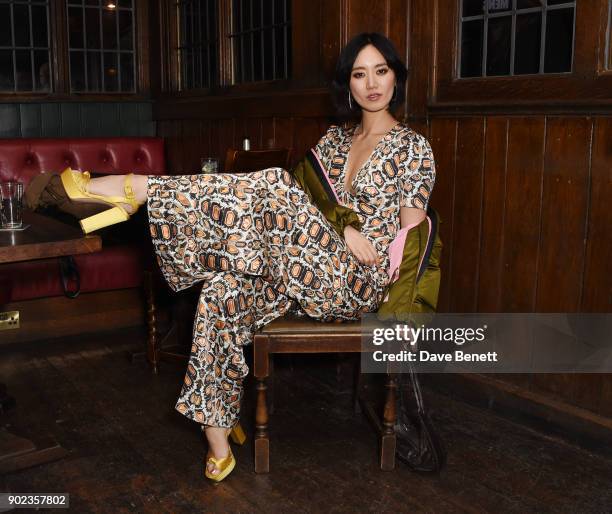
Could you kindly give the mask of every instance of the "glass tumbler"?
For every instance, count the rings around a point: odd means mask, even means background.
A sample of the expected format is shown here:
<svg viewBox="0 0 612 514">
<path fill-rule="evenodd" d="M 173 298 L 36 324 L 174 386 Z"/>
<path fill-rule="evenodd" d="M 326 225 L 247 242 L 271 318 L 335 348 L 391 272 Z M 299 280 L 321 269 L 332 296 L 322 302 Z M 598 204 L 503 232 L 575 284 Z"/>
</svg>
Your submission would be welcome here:
<svg viewBox="0 0 612 514">
<path fill-rule="evenodd" d="M 1 202 L 0 219 L 2 227 L 12 229 L 21 228 L 22 224 L 22 209 L 24 188 L 22 183 L 14 181 L 10 181 L 0 183 L 0 198 Z"/>
</svg>

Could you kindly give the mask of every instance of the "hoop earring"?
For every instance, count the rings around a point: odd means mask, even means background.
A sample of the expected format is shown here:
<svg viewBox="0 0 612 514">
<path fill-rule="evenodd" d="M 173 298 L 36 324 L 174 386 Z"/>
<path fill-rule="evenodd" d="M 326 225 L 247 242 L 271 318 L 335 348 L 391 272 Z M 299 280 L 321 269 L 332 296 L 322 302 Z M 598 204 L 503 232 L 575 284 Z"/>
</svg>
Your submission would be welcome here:
<svg viewBox="0 0 612 514">
<path fill-rule="evenodd" d="M 394 88 L 394 92 L 392 97 L 391 102 L 394 102 L 397 98 L 397 87 L 395 84 Z"/>
<path fill-rule="evenodd" d="M 348 99 L 349 109 L 352 110 L 353 108 L 352 102 L 351 99 L 351 94 L 349 89 L 348 95 Z"/>
</svg>

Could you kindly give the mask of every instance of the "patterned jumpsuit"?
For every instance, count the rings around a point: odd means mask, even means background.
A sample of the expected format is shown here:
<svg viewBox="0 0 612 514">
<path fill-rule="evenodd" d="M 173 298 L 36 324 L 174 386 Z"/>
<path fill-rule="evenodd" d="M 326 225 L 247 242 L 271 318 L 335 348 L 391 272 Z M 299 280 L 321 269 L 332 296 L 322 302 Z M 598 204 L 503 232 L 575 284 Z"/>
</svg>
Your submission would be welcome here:
<svg viewBox="0 0 612 514">
<path fill-rule="evenodd" d="M 297 184 L 290 173 L 278 167 L 245 174 L 216 174 L 149 177 L 147 202 L 151 236 L 160 268 L 170 287 L 176 292 L 198 283 L 202 284 L 194 325 L 191 355 L 176 409 L 189 418 L 206 426 L 231 427 L 237 423 L 243 390 L 242 382 L 248 371 L 243 354 L 243 346 L 252 343 L 253 333 L 276 318 L 290 312 L 326 321 L 357 320 L 365 312 L 377 311 L 389 280 L 387 248 L 399 229 L 399 206 L 426 207 L 435 179 L 435 170 L 430 146 L 425 138 L 403 124 L 398 124 L 380 140 L 370 157 L 356 173 L 353 184 L 354 191 L 343 191 L 345 167 L 354 129 L 332 126 L 316 146 L 316 151 L 342 203 L 354 209 L 363 223 L 362 232 L 373 244 L 382 259 L 380 265 L 371 267 L 360 263 L 348 249 L 345 242 Z"/>
</svg>

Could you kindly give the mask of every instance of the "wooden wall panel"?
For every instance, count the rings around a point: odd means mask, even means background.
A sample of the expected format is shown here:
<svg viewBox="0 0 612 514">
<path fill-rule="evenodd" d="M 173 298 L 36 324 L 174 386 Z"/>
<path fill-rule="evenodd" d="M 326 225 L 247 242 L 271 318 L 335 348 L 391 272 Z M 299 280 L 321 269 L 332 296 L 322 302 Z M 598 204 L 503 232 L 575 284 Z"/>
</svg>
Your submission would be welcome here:
<svg viewBox="0 0 612 514">
<path fill-rule="evenodd" d="M 594 129 L 591 162 L 590 205 L 588 223 L 588 234 L 585 261 L 584 282 L 581 295 L 580 310 L 584 312 L 612 312 L 612 275 L 609 270 L 612 262 L 612 244 L 610 235 L 612 228 L 612 211 L 611 207 L 612 191 L 612 118 L 601 118 L 594 120 Z"/>
<path fill-rule="evenodd" d="M 474 312 L 477 307 L 479 252 L 481 241 L 481 227 L 483 183 L 484 117 L 474 117 L 472 118 L 462 118 L 458 120 L 458 131 L 454 196 L 453 218 L 454 229 L 451 243 L 453 248 L 452 263 L 451 289 L 452 293 L 450 307 L 453 312 Z"/>
<path fill-rule="evenodd" d="M 538 278 L 535 311 L 544 312 L 578 312 L 580 299 L 585 247 L 588 192 L 591 121 L 584 118 L 562 118 L 551 117 L 547 118 L 542 209 L 541 248 L 538 264 Z"/>
<path fill-rule="evenodd" d="M 542 207 L 542 217 L 535 311 L 540 312 L 578 312 L 583 277 L 588 199 L 589 160 L 591 131 L 591 121 L 584 118 L 551 118 L 547 118 Z M 575 376 L 567 374 L 557 374 L 541 375 L 535 374 L 532 381 L 534 387 L 573 400 Z"/>
<path fill-rule="evenodd" d="M 505 198 L 507 141 L 508 121 L 506 117 L 493 117 L 486 120 L 484 173 L 483 178 L 483 195 L 482 238 L 480 246 L 478 292 L 478 312 L 499 312 L 501 300 L 501 280 L 502 258 L 504 246 L 504 202 L 499 200 Z"/>
<path fill-rule="evenodd" d="M 543 117 L 533 117 L 519 118 L 511 117 L 509 121 L 507 153 L 507 178 L 505 196 L 498 199 L 505 203 L 505 209 L 503 266 L 501 270 L 501 290 L 500 307 L 502 312 L 532 312 L 535 307 L 535 297 L 539 244 L 542 192 L 544 141 L 545 122 Z"/>
<path fill-rule="evenodd" d="M 367 0 L 348 0 L 348 15 L 347 17 L 349 38 L 361 32 L 379 32 L 388 35 L 389 20 L 390 12 L 390 0 L 381 0 L 374 2 Z"/>
<path fill-rule="evenodd" d="M 451 285 L 453 273 L 452 265 L 453 255 L 453 247 L 452 243 L 455 227 L 454 221 L 456 172 L 455 171 L 457 124 L 455 119 L 432 119 L 429 140 L 433 150 L 436 169 L 436 181 L 430 204 L 439 212 L 441 220 L 440 235 L 443 245 L 441 264 L 442 276 L 438 308 L 439 312 L 450 312 Z"/>
</svg>

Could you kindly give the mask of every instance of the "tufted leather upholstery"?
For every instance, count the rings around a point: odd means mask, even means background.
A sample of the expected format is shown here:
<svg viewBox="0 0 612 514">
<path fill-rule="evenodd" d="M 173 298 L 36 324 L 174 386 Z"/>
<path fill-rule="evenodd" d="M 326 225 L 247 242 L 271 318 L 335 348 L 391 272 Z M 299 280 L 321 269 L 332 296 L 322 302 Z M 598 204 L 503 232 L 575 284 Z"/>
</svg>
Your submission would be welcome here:
<svg viewBox="0 0 612 514">
<path fill-rule="evenodd" d="M 162 174 L 165 166 L 163 138 L 115 138 L 51 139 L 41 138 L 39 139 L 0 139 L 0 180 L 18 180 L 27 185 L 34 176 L 43 172 L 59 172 L 69 166 L 74 169 L 86 170 L 96 173 L 119 174 L 128 171 L 143 174 Z"/>
<path fill-rule="evenodd" d="M 68 166 L 94 173 L 117 174 L 128 172 L 143 174 L 165 174 L 164 141 L 160 138 L 126 138 L 46 139 L 0 139 L 0 180 L 18 180 L 27 185 L 35 175 L 44 172 L 59 172 Z M 103 250 L 97 253 L 74 256 L 81 275 L 81 292 L 89 292 L 138 287 L 142 285 L 144 263 L 150 248 L 140 244 L 125 244 L 106 246 L 103 240 Z M 60 284 L 58 259 L 46 259 L 35 261 L 0 265 L 0 286 L 7 298 L 0 298 L 0 303 L 13 302 L 51 296 L 61 296 L 63 292 Z"/>
</svg>

